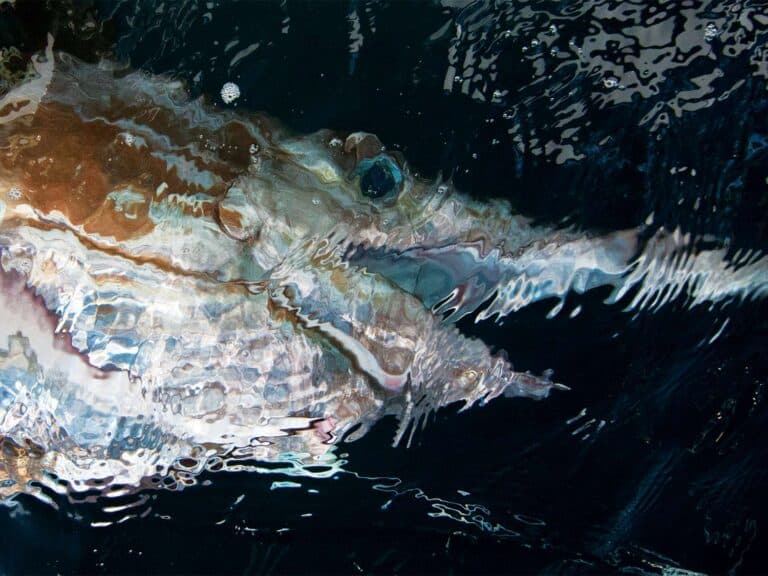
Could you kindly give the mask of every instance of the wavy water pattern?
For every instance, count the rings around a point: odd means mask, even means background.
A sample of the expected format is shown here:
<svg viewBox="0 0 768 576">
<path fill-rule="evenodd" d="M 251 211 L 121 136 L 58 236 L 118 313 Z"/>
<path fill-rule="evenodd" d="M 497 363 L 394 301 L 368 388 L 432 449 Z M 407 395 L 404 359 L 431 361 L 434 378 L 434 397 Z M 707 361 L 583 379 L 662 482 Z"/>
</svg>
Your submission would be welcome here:
<svg viewBox="0 0 768 576">
<path fill-rule="evenodd" d="M 435 34 L 434 39 L 450 37 L 443 89 L 483 102 L 491 102 L 508 107 L 504 117 L 509 120 L 509 131 L 521 152 L 550 157 L 557 163 L 582 159 L 594 152 L 595 143 L 587 132 L 586 112 L 632 103 L 639 123 L 653 133 L 670 124 L 670 119 L 706 108 L 739 92 L 751 77 L 768 80 L 764 51 L 754 49 L 765 42 L 766 26 L 765 3 L 759 0 L 735 3 L 689 2 L 677 3 L 593 0 L 562 6 L 555 2 L 471 2 L 456 12 L 450 23 Z M 539 121 L 535 126 L 527 122 L 534 111 Z M 520 85 L 516 92 L 509 91 L 509 85 Z M 679 85 L 687 83 L 688 89 L 680 90 Z"/>
</svg>

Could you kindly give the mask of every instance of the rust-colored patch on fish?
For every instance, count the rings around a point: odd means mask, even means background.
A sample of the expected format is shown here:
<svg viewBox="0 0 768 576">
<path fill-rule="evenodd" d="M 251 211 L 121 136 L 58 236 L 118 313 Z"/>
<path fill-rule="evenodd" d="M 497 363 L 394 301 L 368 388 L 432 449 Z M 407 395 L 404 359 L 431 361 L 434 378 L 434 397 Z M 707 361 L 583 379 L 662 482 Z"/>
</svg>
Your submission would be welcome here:
<svg viewBox="0 0 768 576">
<path fill-rule="evenodd" d="M 219 203 L 218 208 L 218 218 L 221 225 L 225 230 L 232 230 L 238 232 L 242 231 L 243 226 L 241 216 L 237 211 L 229 209 Z"/>
<path fill-rule="evenodd" d="M 111 237 L 121 240 L 148 233 L 154 227 L 147 217 L 148 205 L 146 194 L 138 182 L 134 185 L 132 181 L 145 170 L 135 170 L 143 163 L 130 152 L 120 153 L 119 162 L 112 162 L 119 153 L 113 148 L 117 132 L 113 126 L 100 122 L 83 123 L 73 112 L 54 105 L 47 105 L 39 109 L 24 138 L 9 139 L 13 141 L 35 144 L 18 146 L 2 159 L 3 169 L 12 174 L 12 181 L 17 182 L 24 195 L 25 201 L 39 214 L 46 216 L 59 211 L 73 226 L 80 227 L 87 233 Z M 139 204 L 134 218 L 114 209 L 107 197 L 121 183 L 129 185 L 139 194 L 145 197 L 145 202 Z M 133 179 L 120 178 L 132 171 Z M 110 164 L 121 167 L 112 170 Z"/>
<path fill-rule="evenodd" d="M 155 225 L 150 216 L 151 204 L 166 201 L 186 216 L 216 218 L 216 200 L 225 194 L 230 182 L 247 169 L 250 156 L 248 149 L 252 139 L 243 123 L 231 122 L 224 125 L 219 134 L 199 134 L 204 138 L 208 138 L 215 153 L 204 160 L 187 149 L 191 135 L 172 129 L 162 115 L 135 108 L 123 112 L 149 126 L 158 137 L 167 137 L 175 144 L 168 149 L 178 159 L 209 175 L 212 180 L 210 187 L 191 181 L 179 173 L 177 166 L 163 158 L 163 154 L 153 154 L 152 143 L 133 143 L 134 138 L 107 118 L 85 121 L 73 109 L 54 102 L 46 102 L 29 121 L 0 128 L 0 143 L 4 143 L 0 157 L 0 169 L 7 180 L 23 192 L 23 200 L 44 218 L 58 211 L 72 226 L 81 228 L 86 235 L 114 238 L 118 242 L 141 237 L 151 232 Z M 132 195 L 127 206 L 121 205 L 120 192 Z M 195 200 L 185 200 L 196 195 Z"/>
<path fill-rule="evenodd" d="M 8 437 L 0 435 L 0 500 L 24 491 L 28 483 L 38 478 L 43 470 L 55 463 L 56 452 L 47 452 L 32 442 L 27 440 L 24 445 L 19 445 Z"/>
</svg>

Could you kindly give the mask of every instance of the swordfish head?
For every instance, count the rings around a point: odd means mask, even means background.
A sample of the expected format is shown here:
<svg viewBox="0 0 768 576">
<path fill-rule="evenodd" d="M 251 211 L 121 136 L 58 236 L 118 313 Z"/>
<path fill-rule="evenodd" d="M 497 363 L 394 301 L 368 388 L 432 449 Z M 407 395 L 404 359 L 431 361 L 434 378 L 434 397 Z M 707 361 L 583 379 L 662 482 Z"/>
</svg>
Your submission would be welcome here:
<svg viewBox="0 0 768 576">
<path fill-rule="evenodd" d="M 2 314 L 0 338 L 0 436 L 4 445 L 3 494 L 26 490 L 27 480 L 55 476 L 74 491 L 114 485 L 140 486 L 169 475 L 189 481 L 190 475 L 225 459 L 278 460 L 298 453 L 316 463 L 340 437 L 357 438 L 385 414 L 400 419 L 396 442 L 430 410 L 458 401 L 467 406 L 501 395 L 543 398 L 554 385 L 548 378 L 514 371 L 505 358 L 492 355 L 482 342 L 462 336 L 449 320 L 474 309 L 494 293 L 503 274 L 501 261 L 530 253 L 530 246 L 568 245 L 569 234 L 534 228 L 502 203 L 477 204 L 443 184 L 413 178 L 400 155 L 388 152 L 374 135 L 324 132 L 296 138 L 262 115 L 239 116 L 188 98 L 181 83 L 104 63 L 91 66 L 49 49 L 45 57 L 34 61 L 38 82 L 14 88 L 0 103 L 0 263 Z"/>
</svg>

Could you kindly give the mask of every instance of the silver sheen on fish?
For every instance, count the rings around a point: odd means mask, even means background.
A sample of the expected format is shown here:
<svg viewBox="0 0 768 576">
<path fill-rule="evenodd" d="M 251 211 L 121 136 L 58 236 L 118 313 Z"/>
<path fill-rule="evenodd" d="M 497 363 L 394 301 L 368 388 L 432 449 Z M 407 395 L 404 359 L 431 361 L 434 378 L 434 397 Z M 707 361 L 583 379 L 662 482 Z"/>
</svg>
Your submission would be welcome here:
<svg viewBox="0 0 768 576">
<path fill-rule="evenodd" d="M 298 459 L 308 465 L 331 461 L 335 442 L 356 439 L 386 414 L 400 420 L 395 442 L 410 437 L 421 419 L 437 408 L 461 401 L 466 408 L 498 396 L 544 398 L 557 386 L 549 376 L 515 371 L 506 357 L 494 355 L 482 341 L 463 336 L 452 323 L 469 313 L 498 320 L 530 303 L 601 285 L 614 286 L 613 301 L 635 288 L 630 308 L 654 307 L 685 291 L 694 303 L 766 294 L 766 258 L 752 252 L 727 261 L 724 248 L 691 253 L 687 235 L 660 230 L 641 245 L 639 228 L 600 236 L 532 224 L 502 201 L 480 203 L 454 190 L 450 182 L 424 181 L 410 174 L 401 155 L 388 151 L 375 136 L 361 132 L 343 136 L 327 131 L 295 137 L 265 116 L 232 113 L 189 98 L 181 83 L 104 62 L 87 65 L 64 53 L 53 53 L 51 38 L 46 53 L 32 59 L 33 78 L 9 91 L 0 102 L 0 435 L 0 497 L 36 490 L 34 481 L 75 492 L 119 486 L 152 486 L 169 477 L 187 484 L 200 469 L 216 470 L 225 461 Z"/>
</svg>

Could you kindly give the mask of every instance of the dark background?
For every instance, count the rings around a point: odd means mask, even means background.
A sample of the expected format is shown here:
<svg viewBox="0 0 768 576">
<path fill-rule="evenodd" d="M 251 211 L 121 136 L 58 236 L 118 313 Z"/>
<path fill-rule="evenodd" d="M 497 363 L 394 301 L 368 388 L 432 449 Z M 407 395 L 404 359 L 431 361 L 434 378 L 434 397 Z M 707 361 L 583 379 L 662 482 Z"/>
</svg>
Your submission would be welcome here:
<svg viewBox="0 0 768 576">
<path fill-rule="evenodd" d="M 654 313 L 631 314 L 601 302 L 608 294 L 600 290 L 570 297 L 562 314 L 546 321 L 552 302 L 539 303 L 509 317 L 501 326 L 464 320 L 460 328 L 507 352 L 516 366 L 538 372 L 550 368 L 573 389 L 541 402 L 503 399 L 459 415 L 454 408 L 438 412 L 410 449 L 390 447 L 395 422 L 386 420 L 360 441 L 343 446 L 350 472 L 331 480 L 301 480 L 304 489 L 269 490 L 277 475 L 225 474 L 203 476 L 201 484 L 182 493 L 154 492 L 148 517 L 101 529 L 89 528 L 89 521 L 104 519 L 99 509 L 57 499 L 58 510 L 25 496 L 15 508 L 0 508 L 0 570 L 7 573 L 387 573 L 660 573 L 665 565 L 706 572 L 765 573 L 767 428 L 765 343 L 768 329 L 765 301 L 689 307 L 683 297 Z M 47 31 L 57 36 L 56 47 L 92 61 L 103 55 L 185 81 L 192 95 L 205 94 L 214 105 L 222 83 L 235 80 L 243 93 L 236 107 L 266 112 L 299 133 L 325 128 L 375 132 L 389 147 L 402 150 L 416 173 L 453 178 L 458 187 L 478 198 L 505 197 L 521 212 L 543 221 L 570 223 L 593 231 L 639 225 L 653 212 L 656 224 L 714 236 L 735 249 L 768 247 L 768 83 L 759 63 L 767 60 L 764 2 L 389 2 L 371 1 L 253 2 L 18 2 L 0 6 L 0 41 L 31 53 L 43 46 Z M 709 104 L 675 113 L 680 96 L 714 71 Z M 440 509 L 425 497 L 484 506 L 488 512 L 459 510 L 454 519 L 430 516 Z M 579 158 L 561 161 L 557 153 L 536 153 L 537 141 L 571 145 Z M 638 29 L 671 20 L 672 40 L 646 39 Z M 718 33 L 695 48 L 677 41 L 688 31 L 703 38 L 712 23 Z M 365 477 L 399 477 L 398 496 Z M 610 81 L 615 75 L 630 98 L 613 104 Z M 260 46 L 231 67 L 233 55 L 256 41 Z M 647 44 L 655 46 L 655 60 L 645 61 Z M 713 344 L 706 344 L 728 319 L 728 324 Z M 445 85 L 451 65 L 459 79 Z M 569 423 L 585 407 L 586 418 Z M 575 433 L 591 417 L 596 423 Z"/>
</svg>

